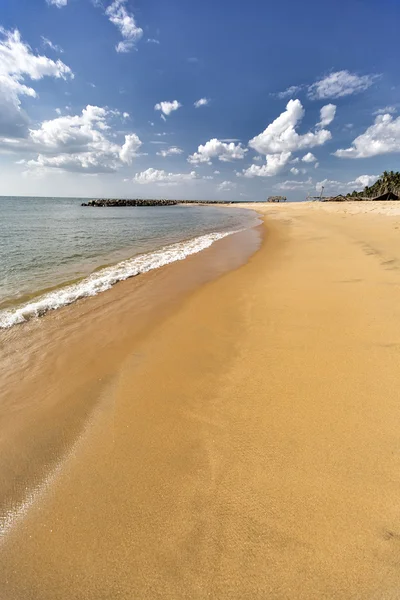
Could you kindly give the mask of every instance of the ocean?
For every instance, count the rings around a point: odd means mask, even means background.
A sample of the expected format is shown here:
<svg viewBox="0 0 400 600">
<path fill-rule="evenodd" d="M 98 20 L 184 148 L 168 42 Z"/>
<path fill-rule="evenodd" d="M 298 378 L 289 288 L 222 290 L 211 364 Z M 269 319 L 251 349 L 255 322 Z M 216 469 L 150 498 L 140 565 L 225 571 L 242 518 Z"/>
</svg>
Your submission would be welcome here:
<svg viewBox="0 0 400 600">
<path fill-rule="evenodd" d="M 68 198 L 2 197 L 0 204 L 0 328 L 9 328 L 71 303 L 81 298 L 95 295 L 108 289 L 117 282 L 163 266 L 209 247 L 212 243 L 230 234 L 257 225 L 256 213 L 246 210 L 209 206 L 197 206 L 92 208 L 80 206 L 86 199 Z"/>
</svg>

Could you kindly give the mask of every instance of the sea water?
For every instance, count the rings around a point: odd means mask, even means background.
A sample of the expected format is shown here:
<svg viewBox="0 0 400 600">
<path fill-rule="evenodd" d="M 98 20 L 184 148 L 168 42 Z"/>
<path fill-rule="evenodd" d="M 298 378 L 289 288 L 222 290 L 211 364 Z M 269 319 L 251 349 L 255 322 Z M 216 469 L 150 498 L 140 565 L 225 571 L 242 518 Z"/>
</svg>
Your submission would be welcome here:
<svg viewBox="0 0 400 600">
<path fill-rule="evenodd" d="M 0 328 L 7 328 L 39 316 L 84 297 L 95 295 L 108 289 L 117 282 L 165 265 L 207 248 L 215 241 L 233 233 L 257 225 L 257 216 L 251 211 L 206 205 L 200 206 L 179 205 L 167 207 L 117 207 L 95 208 L 81 206 L 82 198 L 1 197 L 0 202 Z"/>
</svg>

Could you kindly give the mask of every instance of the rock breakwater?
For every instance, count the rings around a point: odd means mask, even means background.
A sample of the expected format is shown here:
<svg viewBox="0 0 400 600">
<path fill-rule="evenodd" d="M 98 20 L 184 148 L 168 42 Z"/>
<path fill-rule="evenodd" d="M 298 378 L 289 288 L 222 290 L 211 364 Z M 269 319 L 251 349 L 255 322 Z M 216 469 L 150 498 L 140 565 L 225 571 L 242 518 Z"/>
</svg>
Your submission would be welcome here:
<svg viewBox="0 0 400 600">
<path fill-rule="evenodd" d="M 175 200 L 157 199 L 159 200 L 135 199 L 97 199 L 95 200 L 91 200 L 86 203 L 82 203 L 81 206 L 90 207 L 124 207 L 128 206 L 135 207 L 142 206 L 146 207 L 153 206 L 168 206 L 177 205 L 179 202 Z"/>
</svg>

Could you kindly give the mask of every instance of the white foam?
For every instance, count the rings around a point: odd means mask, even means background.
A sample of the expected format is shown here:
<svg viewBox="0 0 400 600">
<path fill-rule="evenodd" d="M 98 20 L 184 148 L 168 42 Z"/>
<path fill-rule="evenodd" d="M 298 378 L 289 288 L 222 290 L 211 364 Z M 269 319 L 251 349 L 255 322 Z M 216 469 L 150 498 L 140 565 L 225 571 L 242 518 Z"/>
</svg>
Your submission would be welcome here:
<svg viewBox="0 0 400 600">
<path fill-rule="evenodd" d="M 109 289 L 116 283 L 176 261 L 185 259 L 189 255 L 197 253 L 211 246 L 214 242 L 238 231 L 229 231 L 227 232 L 216 232 L 197 237 L 190 240 L 169 245 L 151 253 L 143 254 L 95 272 L 79 282 L 56 290 L 39 297 L 33 301 L 24 304 L 11 309 L 0 311 L 0 329 L 5 329 L 43 315 L 47 312 L 70 304 L 81 298 L 93 296 Z"/>
</svg>

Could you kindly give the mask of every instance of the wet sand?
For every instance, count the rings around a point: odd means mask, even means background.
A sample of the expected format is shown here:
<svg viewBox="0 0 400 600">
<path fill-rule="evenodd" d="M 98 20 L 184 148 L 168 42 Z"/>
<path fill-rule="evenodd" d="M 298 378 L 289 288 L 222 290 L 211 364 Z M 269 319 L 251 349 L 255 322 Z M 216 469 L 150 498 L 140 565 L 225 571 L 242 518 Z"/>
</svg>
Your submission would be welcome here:
<svg viewBox="0 0 400 600">
<path fill-rule="evenodd" d="M 232 235 L 230 259 L 219 269 L 210 271 L 225 242 L 141 281 L 123 283 L 100 296 L 46 317 L 31 326 L 35 341 L 41 332 L 43 352 L 24 367 L 42 375 L 16 385 L 15 374 L 23 367 L 19 353 L 8 355 L 7 396 L 1 407 L 0 443 L 6 450 L 13 430 L 14 447 L 0 457 L 1 483 L 14 482 L 3 495 L 8 517 L 0 549 L 0 598 L 7 600 L 96 600 L 144 598 L 197 599 L 398 599 L 400 587 L 400 398 L 399 389 L 400 325 L 400 216 L 349 211 L 348 207 L 306 205 L 256 206 L 266 215 L 264 244 L 240 267 L 244 255 L 235 256 Z M 131 298 L 139 298 L 142 284 L 144 300 L 152 287 L 158 311 L 145 311 L 138 326 Z M 57 330 L 64 331 L 70 326 L 66 350 L 57 345 Z M 165 289 L 172 290 L 165 303 L 159 294 Z M 138 286 L 131 297 L 126 291 L 132 285 Z M 21 484 L 12 481 L 17 471 Z"/>
</svg>

